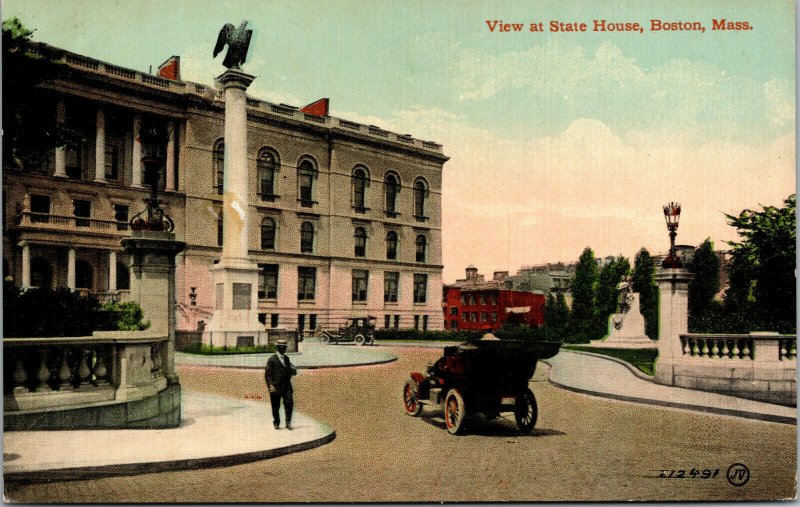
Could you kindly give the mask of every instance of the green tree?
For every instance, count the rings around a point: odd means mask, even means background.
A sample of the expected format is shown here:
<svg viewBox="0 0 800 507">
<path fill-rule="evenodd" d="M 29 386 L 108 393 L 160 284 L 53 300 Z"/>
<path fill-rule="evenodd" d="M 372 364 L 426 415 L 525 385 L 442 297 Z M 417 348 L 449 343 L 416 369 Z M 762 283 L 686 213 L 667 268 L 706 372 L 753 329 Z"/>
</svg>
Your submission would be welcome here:
<svg viewBox="0 0 800 507">
<path fill-rule="evenodd" d="M 640 310 L 645 320 L 645 332 L 650 339 L 658 339 L 658 332 L 659 328 L 658 319 L 658 290 L 654 280 L 655 274 L 655 267 L 653 259 L 646 248 L 642 248 L 636 255 L 634 261 L 634 266 L 631 279 L 632 290 L 640 295 Z"/>
<path fill-rule="evenodd" d="M 741 240 L 729 242 L 732 249 L 732 259 L 729 275 L 730 287 L 726 294 L 725 306 L 728 313 L 749 312 L 750 326 L 757 326 L 766 329 L 788 332 L 796 329 L 796 292 L 796 194 L 783 201 L 784 207 L 763 206 L 761 211 L 746 209 L 736 216 L 726 214 L 729 224 L 736 228 Z"/>
<path fill-rule="evenodd" d="M 591 248 L 587 247 L 582 253 L 579 259 L 572 282 L 573 301 L 571 318 L 570 341 L 577 342 L 587 342 L 596 337 L 594 330 L 595 309 L 594 304 L 596 287 L 598 280 L 598 270 L 594 254 Z"/>
<path fill-rule="evenodd" d="M 703 319 L 709 312 L 713 311 L 718 307 L 714 303 L 714 297 L 718 293 L 720 285 L 719 280 L 719 260 L 714 250 L 714 245 L 708 237 L 694 252 L 691 260 L 686 267 L 693 274 L 693 278 L 689 285 L 688 305 L 689 309 L 689 329 L 693 331 L 695 327 L 694 323 L 699 319 Z"/>
<path fill-rule="evenodd" d="M 543 328 L 546 339 L 553 341 L 563 341 L 567 335 L 570 322 L 570 312 L 563 293 L 561 291 L 556 295 L 550 292 L 545 305 L 545 318 Z"/>
<path fill-rule="evenodd" d="M 621 255 L 602 267 L 599 273 L 597 288 L 595 295 L 596 321 L 596 333 L 600 336 L 604 336 L 607 332 L 608 316 L 616 312 L 618 300 L 618 294 L 617 287 L 623 276 L 626 276 L 630 271 L 630 264 L 627 258 Z"/>
<path fill-rule="evenodd" d="M 16 168 L 24 167 L 27 161 L 32 161 L 31 165 L 39 165 L 46 161 L 55 147 L 64 145 L 71 134 L 56 122 L 56 110 L 54 101 L 49 99 L 39 86 L 43 83 L 66 75 L 68 66 L 54 61 L 54 49 L 47 46 L 35 44 L 31 39 L 33 32 L 24 26 L 18 18 L 11 18 L 3 21 L 2 52 L 3 78 L 3 167 Z"/>
</svg>

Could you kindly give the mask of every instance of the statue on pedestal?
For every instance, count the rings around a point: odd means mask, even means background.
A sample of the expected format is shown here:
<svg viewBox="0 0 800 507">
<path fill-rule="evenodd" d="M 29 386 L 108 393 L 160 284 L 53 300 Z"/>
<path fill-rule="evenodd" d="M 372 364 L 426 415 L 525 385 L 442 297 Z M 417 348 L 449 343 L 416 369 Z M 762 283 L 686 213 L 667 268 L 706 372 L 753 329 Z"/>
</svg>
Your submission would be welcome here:
<svg viewBox="0 0 800 507">
<path fill-rule="evenodd" d="M 220 31 L 213 55 L 214 58 L 220 53 L 226 44 L 228 45 L 228 50 L 222 64 L 229 69 L 241 69 L 241 65 L 245 62 L 252 34 L 252 30 L 246 29 L 247 21 L 243 21 L 237 29 L 232 23 L 225 24 Z"/>
<path fill-rule="evenodd" d="M 629 277 L 625 276 L 616 287 L 619 293 L 618 300 L 617 312 L 609 316 L 608 323 L 608 334 L 603 340 L 595 340 L 591 341 L 592 346 L 612 348 L 656 348 L 653 342 L 645 335 L 645 323 L 644 318 L 640 312 L 639 301 L 639 294 L 634 292 Z"/>
</svg>

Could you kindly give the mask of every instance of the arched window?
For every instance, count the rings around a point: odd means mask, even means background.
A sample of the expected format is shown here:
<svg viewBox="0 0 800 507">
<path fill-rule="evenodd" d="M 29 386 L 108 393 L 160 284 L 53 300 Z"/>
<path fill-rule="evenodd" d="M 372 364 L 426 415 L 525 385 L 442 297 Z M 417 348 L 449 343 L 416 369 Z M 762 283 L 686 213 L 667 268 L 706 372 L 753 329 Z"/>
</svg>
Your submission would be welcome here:
<svg viewBox="0 0 800 507">
<path fill-rule="evenodd" d="M 397 212 L 396 207 L 397 196 L 400 190 L 400 181 L 398 176 L 393 173 L 387 173 L 384 180 L 385 194 L 385 210 L 388 215 L 392 216 L 396 216 Z"/>
<path fill-rule="evenodd" d="M 392 260 L 397 259 L 397 250 L 398 236 L 395 231 L 388 231 L 386 238 L 386 258 Z"/>
<path fill-rule="evenodd" d="M 31 268 L 31 286 L 35 288 L 48 289 L 52 288 L 52 271 L 49 263 L 44 259 L 38 257 L 31 260 L 30 270 Z"/>
<path fill-rule="evenodd" d="M 93 289 L 93 273 L 91 265 L 86 260 L 77 260 L 75 266 L 75 282 L 76 288 L 85 289 Z"/>
<path fill-rule="evenodd" d="M 426 258 L 426 245 L 427 241 L 425 235 L 418 235 L 416 239 L 416 262 L 425 262 Z"/>
<path fill-rule="evenodd" d="M 352 176 L 353 196 L 353 204 L 354 210 L 358 213 L 364 213 L 367 209 L 365 205 L 366 199 L 365 195 L 368 184 L 368 176 L 366 170 L 362 167 L 356 167 L 353 172 Z"/>
<path fill-rule="evenodd" d="M 428 194 L 428 188 L 427 184 L 423 178 L 417 178 L 414 184 L 414 210 L 415 218 L 419 221 L 423 221 L 427 218 L 425 215 L 425 200 Z"/>
<path fill-rule="evenodd" d="M 366 254 L 366 247 L 367 235 L 365 229 L 361 227 L 357 227 L 355 230 L 354 237 L 355 246 L 354 251 L 356 257 L 364 257 Z"/>
<path fill-rule="evenodd" d="M 258 187 L 258 193 L 263 201 L 267 201 L 271 202 L 275 200 L 275 183 L 276 173 L 280 166 L 277 154 L 273 151 L 266 148 L 262 148 L 257 159 Z"/>
<path fill-rule="evenodd" d="M 314 227 L 312 223 L 308 222 L 303 222 L 301 226 L 301 246 L 300 244 L 301 253 L 313 253 Z"/>
<path fill-rule="evenodd" d="M 271 217 L 266 217 L 262 220 L 261 227 L 261 248 L 264 250 L 274 250 L 276 241 L 276 223 Z"/>
<path fill-rule="evenodd" d="M 316 175 L 316 168 L 314 163 L 309 159 L 302 159 L 298 165 L 298 198 L 302 207 L 312 207 L 314 203 L 314 193 L 313 188 Z"/>
<path fill-rule="evenodd" d="M 224 153 L 225 147 L 223 139 L 220 139 L 215 142 L 213 153 L 214 186 L 218 194 L 223 194 L 224 176 Z"/>
<path fill-rule="evenodd" d="M 118 261 L 116 271 L 116 285 L 118 290 L 130 290 L 130 278 L 129 271 L 125 263 Z"/>
</svg>

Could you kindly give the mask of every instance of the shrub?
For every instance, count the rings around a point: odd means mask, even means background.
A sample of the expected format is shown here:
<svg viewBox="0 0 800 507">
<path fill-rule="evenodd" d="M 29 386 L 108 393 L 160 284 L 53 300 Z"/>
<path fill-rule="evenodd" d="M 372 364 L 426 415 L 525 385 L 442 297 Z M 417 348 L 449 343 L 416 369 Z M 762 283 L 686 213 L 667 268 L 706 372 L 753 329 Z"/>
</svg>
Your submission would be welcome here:
<svg viewBox="0 0 800 507">
<path fill-rule="evenodd" d="M 182 352 L 193 354 L 206 355 L 220 355 L 241 354 L 272 353 L 276 351 L 275 344 L 240 347 L 212 347 L 208 345 L 199 343 L 194 343 L 187 346 Z"/>
<path fill-rule="evenodd" d="M 375 330 L 375 340 L 396 340 L 419 341 L 452 341 L 463 342 L 479 338 L 485 333 L 480 332 L 466 331 L 453 331 L 449 330 L 443 331 L 426 331 L 411 329 L 384 329 Z"/>
<path fill-rule="evenodd" d="M 29 289 L 24 291 L 7 281 L 4 285 L 3 313 L 4 337 L 40 337 L 85 336 L 102 327 L 104 317 L 101 313 L 98 300 L 92 296 L 86 297 L 66 289 Z"/>
<path fill-rule="evenodd" d="M 131 301 L 122 303 L 113 301 L 105 303 L 102 307 L 100 311 L 107 313 L 103 320 L 107 320 L 110 330 L 129 331 L 139 331 L 144 330 L 150 327 L 151 323 L 143 320 L 143 312 L 138 303 Z"/>
</svg>

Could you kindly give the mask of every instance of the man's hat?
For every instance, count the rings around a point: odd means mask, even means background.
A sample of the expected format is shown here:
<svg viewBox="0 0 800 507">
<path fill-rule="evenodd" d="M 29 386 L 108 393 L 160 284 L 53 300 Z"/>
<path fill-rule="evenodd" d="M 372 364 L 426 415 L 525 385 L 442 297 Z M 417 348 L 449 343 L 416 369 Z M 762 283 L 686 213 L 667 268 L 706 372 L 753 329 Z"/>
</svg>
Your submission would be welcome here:
<svg viewBox="0 0 800 507">
<path fill-rule="evenodd" d="M 288 346 L 288 344 L 287 340 L 281 339 L 276 341 L 276 346 L 284 346 L 284 347 Z"/>
</svg>

